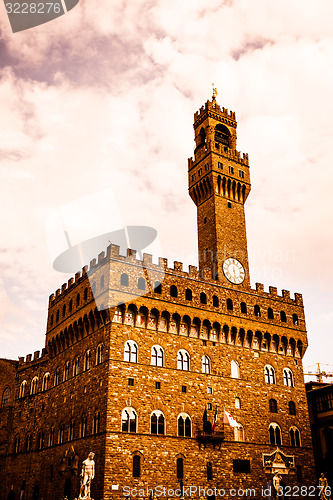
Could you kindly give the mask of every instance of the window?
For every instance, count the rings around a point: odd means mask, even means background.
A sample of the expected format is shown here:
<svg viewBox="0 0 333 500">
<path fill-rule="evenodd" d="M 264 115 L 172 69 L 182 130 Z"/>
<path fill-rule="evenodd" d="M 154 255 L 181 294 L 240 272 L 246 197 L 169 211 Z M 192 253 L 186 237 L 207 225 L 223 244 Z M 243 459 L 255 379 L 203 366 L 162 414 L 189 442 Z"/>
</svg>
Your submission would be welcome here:
<svg viewBox="0 0 333 500">
<path fill-rule="evenodd" d="M 97 347 L 96 356 L 96 363 L 97 365 L 103 363 L 103 354 L 104 348 L 103 344 L 99 344 Z"/>
<path fill-rule="evenodd" d="M 181 349 L 177 354 L 177 368 L 181 370 L 189 371 L 190 367 L 190 359 L 189 355 L 187 351 L 183 349 Z"/>
<path fill-rule="evenodd" d="M 261 315 L 260 309 L 259 305 L 255 305 L 254 308 L 254 312 L 255 316 L 260 317 Z"/>
<path fill-rule="evenodd" d="M 151 365 L 163 367 L 164 365 L 164 352 L 162 347 L 158 345 L 156 345 L 152 347 L 151 352 Z"/>
<path fill-rule="evenodd" d="M 221 170 L 223 169 L 223 164 L 220 162 L 218 162 L 218 169 L 222 169 Z"/>
<path fill-rule="evenodd" d="M 207 162 L 205 165 L 205 171 L 208 171 L 209 169 L 209 165 Z"/>
<path fill-rule="evenodd" d="M 215 294 L 213 297 L 213 307 L 218 307 L 219 305 L 219 300 L 217 296 Z"/>
<path fill-rule="evenodd" d="M 186 393 L 187 392 L 187 388 L 184 384 L 182 387 L 182 393 Z"/>
<path fill-rule="evenodd" d="M 202 357 L 202 373 L 210 374 L 211 370 L 211 365 L 210 358 L 206 355 Z"/>
<path fill-rule="evenodd" d="M 271 384 L 276 384 L 275 372 L 274 368 L 270 365 L 266 365 L 264 369 L 265 381 L 266 383 Z"/>
<path fill-rule="evenodd" d="M 244 440 L 244 431 L 243 426 L 239 425 L 238 427 L 234 427 L 234 441 L 239 442 L 243 442 Z"/>
<path fill-rule="evenodd" d="M 202 304 L 206 304 L 207 302 L 207 298 L 205 293 L 203 291 L 200 295 L 200 301 Z"/>
<path fill-rule="evenodd" d="M 134 378 L 128 378 L 128 386 L 134 386 Z"/>
<path fill-rule="evenodd" d="M 293 319 L 293 323 L 294 325 L 298 325 L 299 323 L 297 314 L 293 314 L 292 319 Z"/>
<path fill-rule="evenodd" d="M 134 455 L 133 458 L 133 477 L 139 478 L 141 474 L 141 459 L 140 455 Z"/>
<path fill-rule="evenodd" d="M 59 366 L 56 370 L 54 380 L 54 386 L 57 386 L 60 382 L 60 369 Z"/>
<path fill-rule="evenodd" d="M 227 299 L 227 309 L 229 310 L 233 310 L 233 303 L 231 299 Z"/>
<path fill-rule="evenodd" d="M 9 407 L 10 393 L 10 388 L 7 386 L 4 390 L 2 396 L 1 408 L 5 408 Z"/>
<path fill-rule="evenodd" d="M 207 405 L 207 410 L 212 410 L 212 403 L 208 402 Z"/>
<path fill-rule="evenodd" d="M 64 437 L 65 425 L 63 424 L 61 424 L 59 428 L 58 439 L 58 444 L 62 444 L 64 441 Z"/>
<path fill-rule="evenodd" d="M 244 171 L 239 170 L 239 177 L 243 179 L 244 179 Z"/>
<path fill-rule="evenodd" d="M 198 172 L 198 173 L 199 178 L 202 174 L 202 169 L 199 169 Z"/>
<path fill-rule="evenodd" d="M 333 394 L 331 393 L 328 393 L 317 396 L 316 401 L 316 408 L 318 413 L 326 412 L 332 410 L 333 408 Z"/>
<path fill-rule="evenodd" d="M 100 412 L 98 411 L 96 411 L 94 415 L 93 428 L 93 433 L 95 434 L 99 432 L 100 430 Z"/>
<path fill-rule="evenodd" d="M 28 452 L 31 450 L 32 446 L 32 436 L 31 434 L 27 434 L 25 441 L 25 451 Z"/>
<path fill-rule="evenodd" d="M 75 436 L 75 421 L 73 420 L 71 420 L 69 428 L 69 434 L 68 436 L 69 440 L 74 440 Z"/>
<path fill-rule="evenodd" d="M 76 299 L 76 306 L 79 306 L 80 304 L 80 295 L 78 292 Z"/>
<path fill-rule="evenodd" d="M 183 413 L 179 415 L 178 420 L 178 436 L 185 437 L 191 437 L 191 420 L 188 414 Z"/>
<path fill-rule="evenodd" d="M 251 472 L 250 465 L 250 460 L 238 459 L 234 459 L 233 462 L 233 472 L 242 473 L 249 473 Z"/>
<path fill-rule="evenodd" d="M 212 387 L 207 387 L 207 393 L 209 394 L 213 394 L 213 390 Z"/>
<path fill-rule="evenodd" d="M 268 308 L 268 319 L 272 319 L 273 321 L 274 317 L 274 314 L 272 308 Z"/>
<path fill-rule="evenodd" d="M 176 464 L 176 468 L 177 478 L 179 480 L 183 479 L 184 475 L 184 469 L 183 458 L 177 458 Z"/>
<path fill-rule="evenodd" d="M 54 445 L 54 442 L 55 430 L 53 426 L 50 428 L 49 441 L 49 445 L 50 447 Z"/>
<path fill-rule="evenodd" d="M 19 398 L 23 398 L 25 396 L 26 390 L 27 381 L 25 380 L 21 383 L 19 393 Z"/>
<path fill-rule="evenodd" d="M 37 439 L 37 449 L 39 450 L 43 449 L 44 445 L 44 432 L 40 431 L 38 434 Z"/>
<path fill-rule="evenodd" d="M 122 424 L 122 432 L 129 432 L 136 433 L 137 431 L 137 415 L 134 409 L 130 407 L 126 407 L 122 412 L 122 418 L 121 416 Z"/>
<path fill-rule="evenodd" d="M 100 279 L 100 286 L 102 290 L 104 287 L 104 283 L 105 283 L 104 279 L 104 275 L 102 275 Z"/>
<path fill-rule="evenodd" d="M 285 386 L 294 387 L 294 381 L 292 372 L 289 368 L 285 368 L 283 371 L 283 376 L 284 384 Z"/>
<path fill-rule="evenodd" d="M 161 294 L 162 292 L 161 287 L 161 283 L 158 281 L 156 281 L 154 285 L 154 292 L 158 294 Z"/>
<path fill-rule="evenodd" d="M 66 305 L 64 305 L 63 308 L 62 312 L 62 316 L 65 317 L 66 313 Z"/>
<path fill-rule="evenodd" d="M 294 402 L 293 401 L 289 401 L 289 405 L 288 403 L 289 409 L 289 414 L 292 415 L 296 415 L 296 406 Z"/>
<path fill-rule="evenodd" d="M 155 383 L 155 389 L 161 389 L 161 382 L 157 381 Z"/>
<path fill-rule="evenodd" d="M 240 376 L 239 363 L 233 360 L 231 362 L 231 377 L 236 379 L 240 378 Z"/>
<path fill-rule="evenodd" d="M 91 367 L 91 351 L 89 350 L 87 351 L 86 352 L 84 358 L 84 371 L 86 371 L 90 369 Z"/>
<path fill-rule="evenodd" d="M 283 310 L 282 312 L 281 310 L 280 315 L 281 322 L 285 322 L 287 321 L 286 314 Z"/>
<path fill-rule="evenodd" d="M 71 312 L 73 308 L 73 303 L 72 298 L 69 302 L 69 311 Z"/>
<path fill-rule="evenodd" d="M 229 174 L 234 174 L 234 167 L 230 166 L 229 167 Z"/>
<path fill-rule="evenodd" d="M 269 426 L 269 440 L 270 444 L 275 445 L 280 445 L 282 444 L 281 439 L 281 430 L 277 423 L 271 423 Z"/>
<path fill-rule="evenodd" d="M 31 395 L 37 394 L 38 386 L 38 377 L 36 377 L 38 376 L 34 377 L 31 383 L 30 392 Z"/>
<path fill-rule="evenodd" d="M 59 310 L 57 310 L 56 316 L 56 320 L 58 323 L 59 319 Z"/>
<path fill-rule="evenodd" d="M 128 286 L 129 282 L 129 279 L 127 274 L 125 273 L 124 272 L 121 276 L 121 286 Z"/>
<path fill-rule="evenodd" d="M 300 433 L 299 431 L 295 426 L 291 427 L 289 431 L 290 439 L 290 445 L 294 447 L 300 447 Z"/>
<path fill-rule="evenodd" d="M 192 301 L 192 290 L 190 289 L 186 289 L 185 294 L 185 299 L 189 301 Z"/>
<path fill-rule="evenodd" d="M 145 279 L 141 277 L 141 278 L 138 279 L 138 289 L 141 290 L 145 290 L 146 286 L 146 284 Z"/>
<path fill-rule="evenodd" d="M 151 415 L 151 434 L 162 435 L 166 434 L 165 433 L 165 420 L 164 416 L 162 412 L 158 410 L 155 410 Z"/>
<path fill-rule="evenodd" d="M 46 391 L 49 387 L 50 375 L 50 373 L 45 373 L 43 377 L 42 386 L 42 391 Z"/>
<path fill-rule="evenodd" d="M 54 321 L 54 317 L 52 313 L 50 321 L 50 326 L 52 326 Z"/>
<path fill-rule="evenodd" d="M 130 340 L 125 343 L 124 357 L 124 361 L 126 361 L 136 363 L 138 362 L 138 348 L 137 344 L 134 341 Z"/>
<path fill-rule="evenodd" d="M 77 357 L 74 359 L 73 366 L 73 376 L 74 376 L 78 375 L 79 371 L 79 357 Z"/>
<path fill-rule="evenodd" d="M 91 286 L 91 290 L 94 297 L 96 293 L 96 284 L 94 281 Z M 86 298 L 85 300 L 87 300 Z"/>
<path fill-rule="evenodd" d="M 195 179 L 195 174 L 192 174 L 192 181 L 196 180 Z"/>
<path fill-rule="evenodd" d="M 67 361 L 64 367 L 63 378 L 64 381 L 67 381 L 69 377 L 69 369 L 70 365 L 69 361 Z"/>
<path fill-rule="evenodd" d="M 87 286 L 84 290 L 84 301 L 87 301 L 88 295 L 88 291 Z M 96 283 L 93 283 L 92 288 L 93 286 L 93 285 Z"/>
<path fill-rule="evenodd" d="M 174 285 L 173 284 L 170 288 L 170 296 L 173 297 L 177 297 L 178 295 L 178 291 L 176 286 Z"/>
<path fill-rule="evenodd" d="M 14 444 L 14 453 L 17 454 L 19 453 L 20 443 L 20 437 L 18 435 L 15 437 Z"/>
<path fill-rule="evenodd" d="M 246 314 L 247 314 L 247 307 L 245 303 L 243 302 L 241 302 L 241 313 Z"/>
<path fill-rule="evenodd" d="M 239 397 L 236 397 L 235 400 L 235 407 L 236 409 L 240 409 L 241 407 L 241 401 Z"/>
<path fill-rule="evenodd" d="M 277 401 L 274 399 L 270 399 L 269 402 L 269 411 L 272 413 L 277 413 L 278 409 L 277 411 Z"/>
<path fill-rule="evenodd" d="M 87 418 L 84 414 L 81 419 L 80 426 L 80 438 L 84 437 L 86 436 L 87 428 Z"/>
</svg>

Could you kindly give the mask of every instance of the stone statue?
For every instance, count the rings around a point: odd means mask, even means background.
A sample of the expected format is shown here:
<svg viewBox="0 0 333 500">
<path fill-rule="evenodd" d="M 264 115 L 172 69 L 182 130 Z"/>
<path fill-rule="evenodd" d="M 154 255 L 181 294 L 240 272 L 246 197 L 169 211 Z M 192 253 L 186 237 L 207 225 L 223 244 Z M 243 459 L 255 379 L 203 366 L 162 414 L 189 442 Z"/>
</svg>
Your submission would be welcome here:
<svg viewBox="0 0 333 500">
<path fill-rule="evenodd" d="M 83 461 L 82 465 L 81 478 L 80 494 L 79 495 L 78 500 L 91 500 L 90 494 L 91 482 L 94 478 L 95 474 L 95 465 L 94 458 L 95 454 L 92 452 L 90 452 L 87 459 Z"/>
<path fill-rule="evenodd" d="M 279 473 L 277 472 L 276 471 L 273 477 L 273 485 L 275 492 L 275 498 L 276 496 L 280 497 L 282 496 L 281 487 L 281 477 Z"/>
<path fill-rule="evenodd" d="M 328 482 L 323 472 L 321 475 L 319 479 L 319 487 L 321 488 L 320 495 L 320 499 L 323 500 L 329 500 L 330 496 L 329 491 Z"/>
</svg>

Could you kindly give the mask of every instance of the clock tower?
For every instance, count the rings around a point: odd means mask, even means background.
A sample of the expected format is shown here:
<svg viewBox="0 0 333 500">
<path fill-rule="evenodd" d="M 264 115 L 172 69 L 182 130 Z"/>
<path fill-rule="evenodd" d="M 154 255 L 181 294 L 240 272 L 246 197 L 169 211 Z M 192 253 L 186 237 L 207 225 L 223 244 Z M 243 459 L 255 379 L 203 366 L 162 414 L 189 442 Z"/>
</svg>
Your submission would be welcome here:
<svg viewBox="0 0 333 500">
<path fill-rule="evenodd" d="M 216 91 L 214 90 L 212 100 L 207 102 L 194 116 L 195 145 L 194 158 L 188 159 L 189 193 L 197 208 L 198 247 L 199 253 L 199 269 L 202 275 L 208 273 L 215 279 L 226 285 L 237 288 L 250 288 L 250 283 L 244 205 L 251 188 L 248 159 L 248 154 L 241 155 L 236 149 L 236 129 L 237 125 L 235 113 L 220 106 L 216 100 Z"/>
</svg>

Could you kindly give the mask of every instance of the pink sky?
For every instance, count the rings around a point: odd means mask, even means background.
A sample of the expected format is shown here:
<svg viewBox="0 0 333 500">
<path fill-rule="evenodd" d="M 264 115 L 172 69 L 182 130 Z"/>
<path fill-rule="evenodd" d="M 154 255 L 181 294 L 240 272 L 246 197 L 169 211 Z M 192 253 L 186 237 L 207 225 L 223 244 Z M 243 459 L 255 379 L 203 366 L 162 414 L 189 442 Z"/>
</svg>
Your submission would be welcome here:
<svg viewBox="0 0 333 500">
<path fill-rule="evenodd" d="M 181 0 L 117 0 L 80 0 L 79 4 L 66 15 L 39 27 L 13 34 L 2 2 L 0 6 L 0 103 L 1 107 L 0 156 L 1 193 L 0 296 L 0 356 L 14 358 L 43 348 L 48 298 L 68 277 L 52 270 L 45 235 L 45 221 L 52 210 L 78 198 L 108 188 L 116 191 L 123 219 L 129 224 L 148 224 L 158 229 L 163 252 L 172 266 L 173 260 L 196 265 L 196 207 L 187 195 L 187 158 L 193 155 L 193 114 L 211 95 L 212 81 L 219 91 L 218 103 L 236 112 L 238 123 L 238 150 L 249 153 L 252 187 L 246 206 L 251 283 L 263 282 L 267 291 L 269 285 L 303 293 L 309 340 L 304 366 L 319 362 L 333 365 L 333 295 L 332 291 L 333 207 L 332 185 L 333 87 L 333 3 L 329 0 L 250 0 Z"/>
</svg>

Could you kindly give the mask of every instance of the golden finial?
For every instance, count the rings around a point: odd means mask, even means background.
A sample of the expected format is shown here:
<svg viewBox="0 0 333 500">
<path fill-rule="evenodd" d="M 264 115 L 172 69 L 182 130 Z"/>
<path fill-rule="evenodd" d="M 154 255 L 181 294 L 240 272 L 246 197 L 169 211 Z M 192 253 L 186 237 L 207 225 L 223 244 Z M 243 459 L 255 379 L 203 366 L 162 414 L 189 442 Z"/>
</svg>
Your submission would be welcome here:
<svg viewBox="0 0 333 500">
<path fill-rule="evenodd" d="M 218 93 L 217 88 L 214 87 L 214 83 L 212 84 L 213 90 L 213 92 L 212 99 L 215 100 L 217 95 L 218 95 Z"/>
</svg>

